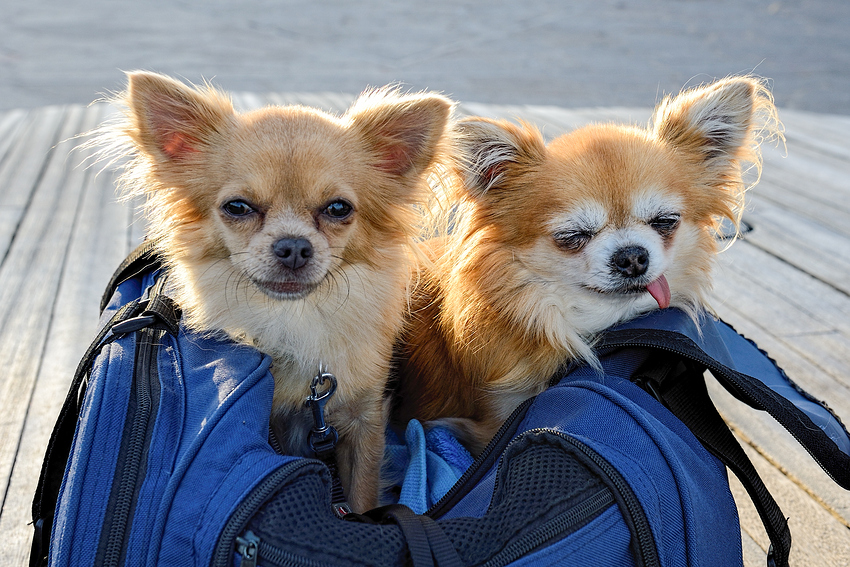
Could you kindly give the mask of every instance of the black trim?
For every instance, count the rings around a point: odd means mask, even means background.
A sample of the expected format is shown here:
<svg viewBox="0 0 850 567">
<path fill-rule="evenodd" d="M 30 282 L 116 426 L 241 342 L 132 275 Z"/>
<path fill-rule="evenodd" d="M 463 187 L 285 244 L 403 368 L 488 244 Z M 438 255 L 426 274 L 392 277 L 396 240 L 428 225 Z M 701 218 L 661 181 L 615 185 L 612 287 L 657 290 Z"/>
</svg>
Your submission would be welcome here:
<svg viewBox="0 0 850 567">
<path fill-rule="evenodd" d="M 154 271 L 162 267 L 162 259 L 158 252 L 158 245 L 160 241 L 156 240 L 146 240 L 136 247 L 118 267 L 110 279 L 101 298 L 100 307 L 101 312 L 105 309 L 118 286 L 125 281 L 142 274 Z"/>
</svg>

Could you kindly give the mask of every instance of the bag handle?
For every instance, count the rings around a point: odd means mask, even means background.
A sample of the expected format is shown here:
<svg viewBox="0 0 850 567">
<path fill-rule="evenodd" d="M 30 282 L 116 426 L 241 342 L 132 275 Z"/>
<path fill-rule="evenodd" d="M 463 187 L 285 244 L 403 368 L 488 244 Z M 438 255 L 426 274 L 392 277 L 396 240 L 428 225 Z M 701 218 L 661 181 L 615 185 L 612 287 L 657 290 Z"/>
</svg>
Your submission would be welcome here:
<svg viewBox="0 0 850 567">
<path fill-rule="evenodd" d="M 157 251 L 158 239 L 144 240 L 125 258 L 112 275 L 101 298 L 100 307 L 101 312 L 105 309 L 117 288 L 121 283 L 131 278 L 147 272 L 152 272 L 162 267 L 162 260 Z"/>
<path fill-rule="evenodd" d="M 346 520 L 382 524 L 395 524 L 399 526 L 410 553 L 412 565 L 416 567 L 463 567 L 463 562 L 451 541 L 436 521 L 427 515 L 417 514 L 404 504 L 391 504 L 370 511 L 364 514 L 351 514 L 346 516 Z"/>
<path fill-rule="evenodd" d="M 736 475 L 746 489 L 758 512 L 771 542 L 767 558 L 767 567 L 787 567 L 791 548 L 791 536 L 786 517 L 767 488 L 750 460 L 718 412 L 708 393 L 703 376 L 704 369 L 677 359 L 663 356 L 650 357 L 651 365 L 639 370 L 632 379 L 637 382 L 651 384 L 650 393 L 654 395 L 681 421 L 686 425 L 702 444 Z"/>
<path fill-rule="evenodd" d="M 594 345 L 601 352 L 623 347 L 633 347 L 657 349 L 696 362 L 709 369 L 717 380 L 737 399 L 769 414 L 794 436 L 828 475 L 843 488 L 850 490 L 850 435 L 841 421 L 824 402 L 815 399 L 792 381 L 778 365 L 754 343 L 737 333 L 732 327 L 708 314 L 701 316 L 699 326 L 681 310 L 671 308 L 652 312 L 643 317 L 628 322 L 603 334 Z"/>
</svg>

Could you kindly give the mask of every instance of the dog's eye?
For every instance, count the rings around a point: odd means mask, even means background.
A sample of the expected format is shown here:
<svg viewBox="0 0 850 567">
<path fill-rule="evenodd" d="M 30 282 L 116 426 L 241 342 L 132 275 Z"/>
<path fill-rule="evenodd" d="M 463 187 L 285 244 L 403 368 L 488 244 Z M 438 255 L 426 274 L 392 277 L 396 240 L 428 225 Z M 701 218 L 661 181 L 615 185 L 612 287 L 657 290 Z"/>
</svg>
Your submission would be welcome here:
<svg viewBox="0 0 850 567">
<path fill-rule="evenodd" d="M 664 214 L 653 218 L 649 223 L 652 228 L 662 236 L 670 236 L 677 228 L 680 222 L 680 216 L 677 214 Z"/>
<path fill-rule="evenodd" d="M 586 231 L 567 231 L 563 232 L 559 232 L 554 235 L 554 238 L 558 246 L 564 249 L 572 251 L 577 251 L 584 247 L 593 237 L 593 233 Z"/>
<path fill-rule="evenodd" d="M 254 208 L 244 201 L 239 199 L 225 202 L 221 207 L 224 212 L 233 217 L 243 217 L 255 212 Z"/>
<path fill-rule="evenodd" d="M 322 213 L 334 220 L 342 220 L 348 217 L 352 213 L 353 209 L 352 205 L 343 200 L 337 200 L 330 203 L 323 209 Z"/>
</svg>

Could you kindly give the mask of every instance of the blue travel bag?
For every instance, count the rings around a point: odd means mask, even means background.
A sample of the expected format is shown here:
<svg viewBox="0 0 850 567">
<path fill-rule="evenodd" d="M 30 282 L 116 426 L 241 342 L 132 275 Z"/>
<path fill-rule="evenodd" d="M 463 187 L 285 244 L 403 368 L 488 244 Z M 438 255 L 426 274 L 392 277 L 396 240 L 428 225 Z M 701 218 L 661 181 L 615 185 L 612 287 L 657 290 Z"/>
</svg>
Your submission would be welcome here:
<svg viewBox="0 0 850 567">
<path fill-rule="evenodd" d="M 708 397 L 705 385 L 706 370 L 742 402 L 771 414 L 796 437 L 840 486 L 850 488 L 850 437 L 838 418 L 790 381 L 768 356 L 724 323 L 705 314 L 698 325 L 678 309 L 660 310 L 606 332 L 596 344 L 604 372 L 575 363 L 559 372 L 546 391 L 520 405 L 474 463 L 443 429 L 425 431 L 415 421 L 389 444 L 387 506 L 340 519 L 332 507 L 333 475 L 321 460 L 278 454 L 268 436 L 273 387 L 269 356 L 216 335 L 188 332 L 180 323 L 180 308 L 167 296 L 166 280 L 151 245 L 143 245 L 119 268 L 105 295 L 99 332 L 79 366 L 49 443 L 33 506 L 34 535 L 30 566 L 129 565 L 171 566 L 510 565 L 661 566 L 742 565 L 741 531 L 727 480 L 727 467 L 741 479 L 762 517 L 772 544 L 768 565 L 786 566 L 791 543 L 786 520 Z"/>
</svg>

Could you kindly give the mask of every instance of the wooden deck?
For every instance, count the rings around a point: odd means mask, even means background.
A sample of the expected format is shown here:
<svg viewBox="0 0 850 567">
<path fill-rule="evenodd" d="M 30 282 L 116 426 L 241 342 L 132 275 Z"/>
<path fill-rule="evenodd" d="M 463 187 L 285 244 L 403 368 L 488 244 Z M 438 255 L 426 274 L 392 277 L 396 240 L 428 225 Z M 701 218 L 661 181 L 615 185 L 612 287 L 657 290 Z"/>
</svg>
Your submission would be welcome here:
<svg viewBox="0 0 850 567">
<path fill-rule="evenodd" d="M 96 126 L 114 111 L 103 103 L 87 107 L 69 106 L 0 113 L 0 404 L 0 554 L 5 565 L 26 565 L 30 546 L 30 505 L 46 443 L 77 363 L 94 332 L 100 294 L 113 269 L 142 236 L 143 228 L 128 205 L 115 202 L 113 174 L 79 166 L 86 156 L 78 136 Z M 752 193 L 747 220 L 755 229 L 723 254 L 716 280 L 715 307 L 721 316 L 771 354 L 796 382 L 827 403 L 850 425 L 850 117 L 780 111 L 787 135 L 787 157 L 777 150 L 766 150 L 762 182 Z M 792 566 L 850 566 L 850 494 L 835 485 L 781 427 L 713 388 L 724 416 L 734 427 L 789 519 L 794 540 Z M 591 121 L 646 122 L 651 110 L 614 108 L 572 110 L 550 107 L 471 105 L 460 105 L 463 113 L 499 117 L 520 117 L 539 125 L 548 137 Z M 768 541 L 753 508 L 740 487 L 732 483 L 741 512 L 745 564 L 762 567 Z M 268 103 L 299 103 L 342 111 L 353 97 L 325 94 L 242 95 L 235 97 L 237 107 L 248 108 Z"/>
</svg>

